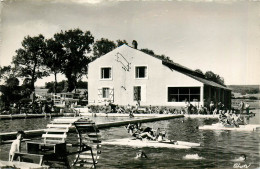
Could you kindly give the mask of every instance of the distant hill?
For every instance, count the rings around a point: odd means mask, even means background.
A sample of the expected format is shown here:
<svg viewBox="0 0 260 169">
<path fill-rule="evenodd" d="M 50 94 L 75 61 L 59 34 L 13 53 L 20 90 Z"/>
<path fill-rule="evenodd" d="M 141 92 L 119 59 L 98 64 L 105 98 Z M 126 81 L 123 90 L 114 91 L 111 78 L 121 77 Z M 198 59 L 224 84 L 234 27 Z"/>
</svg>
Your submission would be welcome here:
<svg viewBox="0 0 260 169">
<path fill-rule="evenodd" d="M 239 93 L 243 95 L 248 94 L 256 94 L 260 93 L 260 85 L 228 85 L 229 88 L 231 88 L 233 93 Z"/>
</svg>

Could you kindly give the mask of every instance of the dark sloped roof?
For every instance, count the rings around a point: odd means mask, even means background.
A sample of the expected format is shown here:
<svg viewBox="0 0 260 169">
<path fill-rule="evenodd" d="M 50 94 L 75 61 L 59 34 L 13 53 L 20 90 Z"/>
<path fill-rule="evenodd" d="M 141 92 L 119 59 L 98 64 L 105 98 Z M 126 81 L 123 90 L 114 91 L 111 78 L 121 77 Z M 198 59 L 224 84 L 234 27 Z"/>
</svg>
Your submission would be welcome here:
<svg viewBox="0 0 260 169">
<path fill-rule="evenodd" d="M 162 63 L 166 66 L 170 68 L 180 72 L 194 79 L 199 81 L 204 84 L 215 87 L 221 88 L 227 90 L 232 90 L 230 89 L 225 86 L 219 84 L 215 82 L 205 79 L 203 75 L 190 69 L 187 69 L 184 67 L 174 63 L 168 62 L 163 61 Z"/>
<path fill-rule="evenodd" d="M 221 85 L 215 82 L 207 80 L 202 78 L 187 74 L 189 76 L 203 83 L 204 84 L 211 86 L 217 87 L 220 88 L 227 90 L 231 90 L 231 89 Z"/>
<path fill-rule="evenodd" d="M 184 66 L 179 64 L 172 61 L 165 60 L 155 55 L 148 54 L 142 51 L 138 49 L 139 51 L 156 58 L 162 61 L 162 64 L 170 68 L 180 72 L 201 82 L 204 84 L 211 86 L 212 86 L 228 90 L 232 90 L 229 88 L 228 88 L 225 86 L 209 80 L 205 79 L 204 75 L 200 73 L 190 69 Z"/>
</svg>

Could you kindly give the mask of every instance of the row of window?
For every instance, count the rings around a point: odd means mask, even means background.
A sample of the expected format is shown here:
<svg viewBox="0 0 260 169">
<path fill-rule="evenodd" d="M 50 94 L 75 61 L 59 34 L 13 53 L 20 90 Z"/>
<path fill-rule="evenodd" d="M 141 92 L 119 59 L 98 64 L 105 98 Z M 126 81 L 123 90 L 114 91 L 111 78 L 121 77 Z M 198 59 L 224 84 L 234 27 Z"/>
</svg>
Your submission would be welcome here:
<svg viewBox="0 0 260 169">
<path fill-rule="evenodd" d="M 147 78 L 147 66 L 136 66 L 135 69 L 135 78 Z M 112 79 L 112 68 L 110 67 L 102 67 L 101 70 L 101 79 Z"/>
<path fill-rule="evenodd" d="M 200 87 L 168 87 L 168 102 L 183 102 L 185 101 L 196 102 L 200 101 Z M 140 101 L 142 100 L 141 96 L 142 90 L 141 86 L 134 86 L 133 91 L 134 101 Z M 112 89 L 105 87 L 103 88 L 102 89 L 102 98 L 110 98 L 110 95 L 114 93 L 109 90 L 113 90 Z"/>
</svg>

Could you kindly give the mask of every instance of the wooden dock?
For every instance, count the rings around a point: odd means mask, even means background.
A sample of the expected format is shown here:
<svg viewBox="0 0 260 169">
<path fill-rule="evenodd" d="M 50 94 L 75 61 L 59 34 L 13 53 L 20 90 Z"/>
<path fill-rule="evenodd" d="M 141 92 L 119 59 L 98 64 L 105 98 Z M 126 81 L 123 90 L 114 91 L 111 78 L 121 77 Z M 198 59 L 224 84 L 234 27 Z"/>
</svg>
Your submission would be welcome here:
<svg viewBox="0 0 260 169">
<path fill-rule="evenodd" d="M 107 128 L 123 126 L 128 125 L 129 123 L 133 124 L 134 123 L 144 123 L 157 121 L 166 120 L 177 118 L 182 118 L 185 116 L 183 115 L 167 115 L 163 116 L 157 117 L 152 117 L 140 119 L 135 119 L 123 121 L 110 122 L 106 123 L 96 124 L 99 129 L 103 129 Z M 16 139 L 16 133 L 18 132 L 9 132 L 5 133 L 0 133 L 0 144 L 6 144 L 11 142 L 7 140 L 12 140 Z M 40 129 L 36 130 L 32 130 L 24 131 L 26 134 L 25 138 L 30 138 L 37 137 L 41 136 L 44 132 L 44 129 Z M 71 128 L 70 131 L 71 132 L 75 131 L 75 128 Z"/>
<path fill-rule="evenodd" d="M 53 117 L 70 116 L 72 116 L 75 114 L 73 113 L 62 113 L 64 114 L 56 113 L 48 113 L 46 114 L 23 114 L 7 115 L 0 115 L 0 120 L 5 120 L 20 119 L 35 118 L 37 118 L 50 117 L 50 116 Z"/>
</svg>

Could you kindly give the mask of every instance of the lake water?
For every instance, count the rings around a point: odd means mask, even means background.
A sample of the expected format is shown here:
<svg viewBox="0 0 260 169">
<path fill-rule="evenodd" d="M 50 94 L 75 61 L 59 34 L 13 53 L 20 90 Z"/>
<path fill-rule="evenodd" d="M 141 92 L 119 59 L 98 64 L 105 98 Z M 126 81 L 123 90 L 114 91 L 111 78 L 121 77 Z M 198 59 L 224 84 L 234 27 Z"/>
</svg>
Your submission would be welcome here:
<svg viewBox="0 0 260 169">
<path fill-rule="evenodd" d="M 202 125 L 216 123 L 218 120 L 210 119 L 202 119 L 181 118 L 144 124 L 142 125 L 156 128 L 158 127 L 163 128 L 167 131 L 169 139 L 194 142 L 199 142 L 203 145 L 198 148 L 194 148 L 186 150 L 161 148 L 138 148 L 119 146 L 103 145 L 98 165 L 98 168 L 111 168 L 115 169 L 120 168 L 196 168 L 233 168 L 246 165 L 250 168 L 256 168 L 260 167 L 260 130 L 248 132 L 234 131 L 223 131 L 199 130 L 197 127 Z M 0 121 L 0 132 L 11 131 L 15 131 L 22 128 L 25 130 L 32 129 L 37 129 L 44 128 L 49 121 L 49 119 L 25 119 L 21 120 L 4 120 Z M 102 130 L 101 131 L 102 139 L 104 140 L 118 138 L 125 138 L 129 136 L 124 127 L 118 127 Z M 1 150 L 0 159 L 3 160 L 7 160 L 10 145 L 0 145 Z M 128 120 L 125 118 L 104 118 L 98 117 L 92 119 L 99 123 L 107 121 Z M 256 116 L 249 120 L 249 124 L 260 124 L 260 110 L 255 110 Z M 135 159 L 136 154 L 139 150 L 143 150 L 149 158 L 146 159 Z M 234 159 L 238 158 L 241 154 L 245 154 L 248 159 L 244 162 L 235 162 Z M 189 154 L 196 154 L 203 159 L 191 159 L 187 160 L 183 158 Z"/>
</svg>

